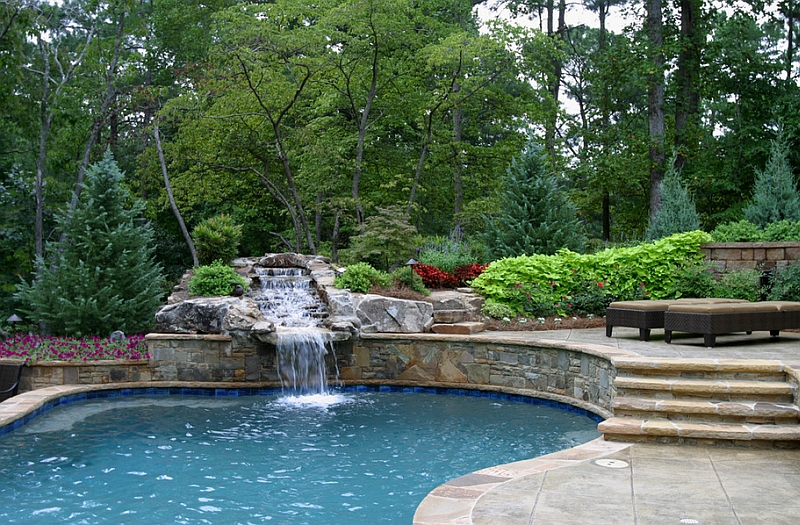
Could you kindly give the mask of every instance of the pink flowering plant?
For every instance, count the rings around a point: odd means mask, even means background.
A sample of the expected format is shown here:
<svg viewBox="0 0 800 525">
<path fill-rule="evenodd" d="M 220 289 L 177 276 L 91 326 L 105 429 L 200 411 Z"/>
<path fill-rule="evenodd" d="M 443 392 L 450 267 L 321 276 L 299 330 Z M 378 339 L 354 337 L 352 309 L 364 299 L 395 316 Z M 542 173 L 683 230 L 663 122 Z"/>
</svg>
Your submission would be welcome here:
<svg viewBox="0 0 800 525">
<path fill-rule="evenodd" d="M 102 360 L 140 360 L 149 358 L 144 335 L 136 335 L 116 340 L 106 337 L 90 337 L 78 338 L 36 335 L 25 333 L 18 333 L 9 337 L 6 341 L 0 342 L 0 358 L 24 359 L 30 363 L 46 361 L 84 362 Z"/>
</svg>

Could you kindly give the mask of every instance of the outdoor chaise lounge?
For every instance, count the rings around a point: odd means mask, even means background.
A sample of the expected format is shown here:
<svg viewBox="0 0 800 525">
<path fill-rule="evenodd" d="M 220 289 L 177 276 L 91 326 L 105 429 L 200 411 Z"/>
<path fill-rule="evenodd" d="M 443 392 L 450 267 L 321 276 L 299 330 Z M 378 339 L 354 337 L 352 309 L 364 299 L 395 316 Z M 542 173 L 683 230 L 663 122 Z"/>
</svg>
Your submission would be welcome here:
<svg viewBox="0 0 800 525">
<path fill-rule="evenodd" d="M 1 402 L 17 394 L 24 363 L 0 363 L 0 402 Z"/>
<path fill-rule="evenodd" d="M 703 334 L 705 347 L 714 347 L 717 334 L 737 332 L 769 331 L 771 336 L 775 337 L 779 335 L 780 330 L 800 328 L 800 302 L 774 301 L 761 302 L 694 304 L 671 304 L 664 314 L 664 324 L 665 342 L 671 342 L 672 332 L 676 331 Z"/>
<path fill-rule="evenodd" d="M 675 300 L 644 300 L 612 302 L 606 310 L 606 336 L 611 337 L 614 326 L 630 327 L 639 329 L 639 340 L 644 341 L 649 341 L 651 328 L 664 328 L 664 314 L 672 304 L 699 304 L 734 303 L 748 303 L 745 301 L 736 299 L 714 298 L 684 298 Z"/>
</svg>

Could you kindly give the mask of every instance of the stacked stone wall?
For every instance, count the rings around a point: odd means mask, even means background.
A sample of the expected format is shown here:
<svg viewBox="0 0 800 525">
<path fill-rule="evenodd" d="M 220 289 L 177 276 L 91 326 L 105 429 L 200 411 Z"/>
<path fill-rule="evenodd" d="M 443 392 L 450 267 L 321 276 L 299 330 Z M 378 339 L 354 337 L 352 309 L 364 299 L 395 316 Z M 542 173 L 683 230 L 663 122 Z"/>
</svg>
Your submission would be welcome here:
<svg viewBox="0 0 800 525">
<path fill-rule="evenodd" d="M 701 249 L 707 261 L 711 262 L 721 271 L 730 271 L 746 269 L 770 270 L 777 267 L 782 267 L 800 260 L 800 242 L 757 242 L 753 243 L 738 242 L 734 243 L 710 243 L 702 245 Z"/>
</svg>

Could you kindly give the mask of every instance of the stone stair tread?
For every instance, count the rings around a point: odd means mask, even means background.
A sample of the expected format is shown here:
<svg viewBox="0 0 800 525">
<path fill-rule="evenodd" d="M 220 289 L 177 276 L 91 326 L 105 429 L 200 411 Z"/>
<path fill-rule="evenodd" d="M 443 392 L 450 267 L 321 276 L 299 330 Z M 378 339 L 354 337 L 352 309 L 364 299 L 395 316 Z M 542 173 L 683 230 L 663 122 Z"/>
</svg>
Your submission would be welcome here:
<svg viewBox="0 0 800 525">
<path fill-rule="evenodd" d="M 657 419 L 640 420 L 625 418 L 611 418 L 599 423 L 598 429 L 601 433 L 618 436 L 659 436 L 677 438 L 707 439 L 749 441 L 759 440 L 770 441 L 779 441 L 800 440 L 800 424 L 788 425 L 768 425 L 725 423 L 709 423 L 689 421 L 677 421 Z"/>
<path fill-rule="evenodd" d="M 746 394 L 791 395 L 794 390 L 791 384 L 781 381 L 762 381 L 703 379 L 663 378 L 637 377 L 617 376 L 613 382 L 618 390 L 649 390 L 699 394 L 729 393 Z"/>
<path fill-rule="evenodd" d="M 711 372 L 734 373 L 761 373 L 765 374 L 786 372 L 784 364 L 778 361 L 770 360 L 713 359 L 695 358 L 657 358 L 628 357 L 614 359 L 614 365 L 619 371 L 638 370 L 674 372 Z"/>
<path fill-rule="evenodd" d="M 748 417 L 763 417 L 800 418 L 800 408 L 794 404 L 784 403 L 761 402 L 757 401 L 749 402 L 682 400 L 670 399 L 666 400 L 618 397 L 612 403 L 613 408 L 622 410 L 648 412 L 658 412 L 670 414 L 685 414 Z"/>
</svg>

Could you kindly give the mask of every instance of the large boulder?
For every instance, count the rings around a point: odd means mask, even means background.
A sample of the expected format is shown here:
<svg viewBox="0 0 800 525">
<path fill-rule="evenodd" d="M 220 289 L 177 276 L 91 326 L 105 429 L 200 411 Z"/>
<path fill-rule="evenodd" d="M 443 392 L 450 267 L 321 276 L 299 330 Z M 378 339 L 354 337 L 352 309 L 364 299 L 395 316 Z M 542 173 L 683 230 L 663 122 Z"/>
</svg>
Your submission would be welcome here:
<svg viewBox="0 0 800 525">
<path fill-rule="evenodd" d="M 156 314 L 156 330 L 165 333 L 206 333 L 210 334 L 236 332 L 243 332 L 251 330 L 256 323 L 261 323 L 258 328 L 261 332 L 266 331 L 267 327 L 263 325 L 265 321 L 255 301 L 248 297 L 229 297 L 196 297 L 162 307 Z"/>
<path fill-rule="evenodd" d="M 356 315 L 360 321 L 362 332 L 369 333 L 381 332 L 386 333 L 419 333 L 428 331 L 433 322 L 433 307 L 430 303 L 423 301 L 415 301 L 392 298 L 373 294 L 353 295 L 353 303 Z"/>
</svg>

